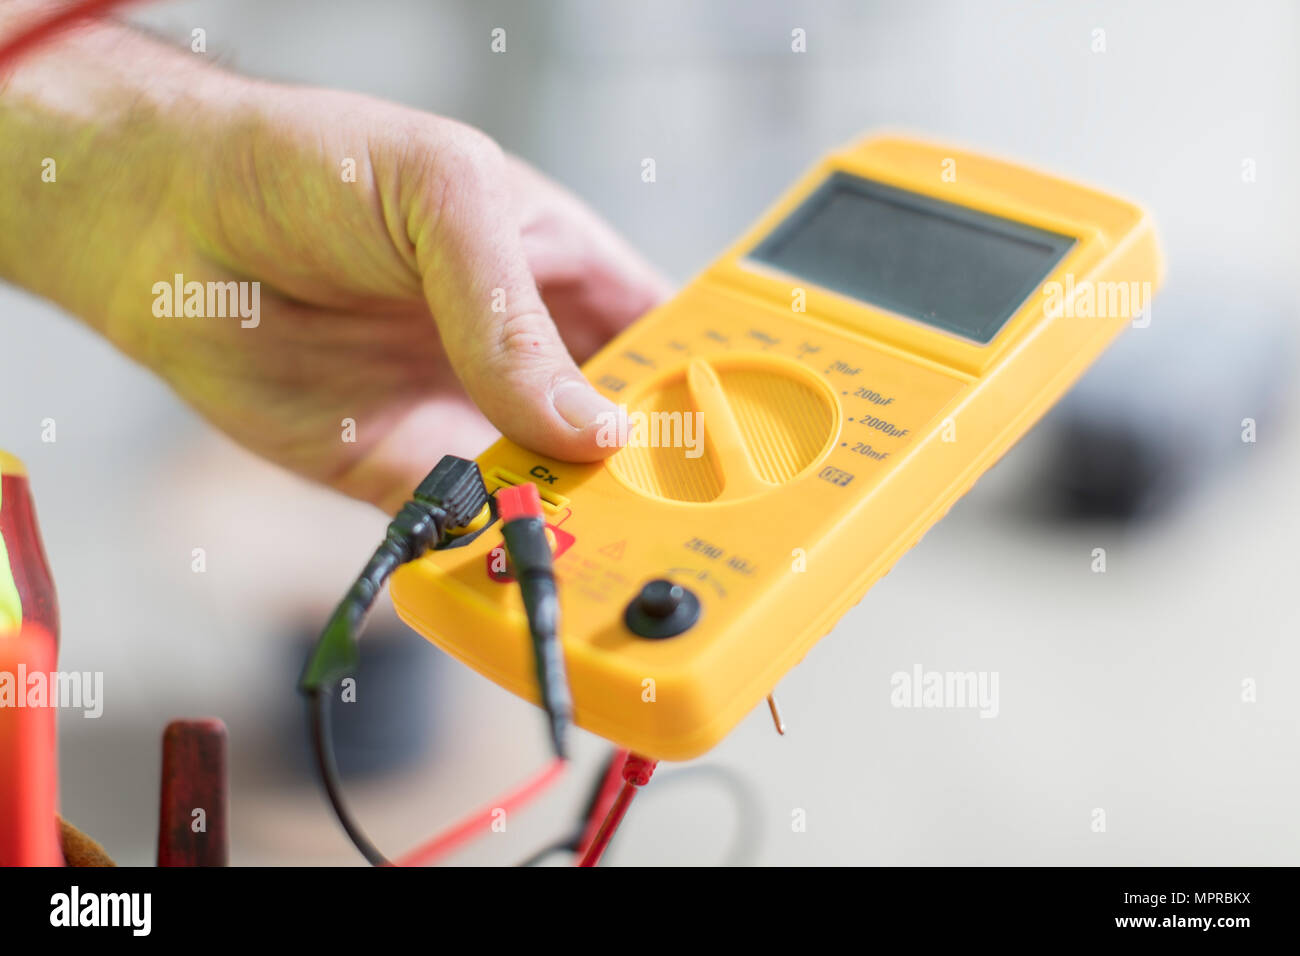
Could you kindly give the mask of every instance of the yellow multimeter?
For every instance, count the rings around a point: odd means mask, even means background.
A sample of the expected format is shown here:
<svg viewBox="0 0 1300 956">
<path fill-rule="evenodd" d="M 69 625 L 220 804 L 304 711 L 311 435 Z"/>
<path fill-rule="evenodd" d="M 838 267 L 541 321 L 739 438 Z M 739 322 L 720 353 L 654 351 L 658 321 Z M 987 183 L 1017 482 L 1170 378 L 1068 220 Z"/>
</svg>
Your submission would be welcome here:
<svg viewBox="0 0 1300 956">
<path fill-rule="evenodd" d="M 886 135 L 832 154 L 808 174 L 731 249 L 668 302 L 632 325 L 583 369 L 599 390 L 628 409 L 627 446 L 604 463 L 574 464 L 543 458 L 503 439 L 478 458 L 490 491 L 528 480 L 538 484 L 554 541 L 564 650 L 578 725 L 649 757 L 687 760 L 715 745 L 954 502 L 1047 410 L 1128 322 L 1144 311 L 1163 268 L 1153 225 L 1141 208 L 1107 194 L 1008 163 L 940 145 Z M 538 701 L 535 668 L 520 596 L 493 564 L 501 534 L 492 526 L 462 546 L 432 553 L 396 573 L 391 592 L 400 617 L 441 648 L 520 696 Z"/>
</svg>

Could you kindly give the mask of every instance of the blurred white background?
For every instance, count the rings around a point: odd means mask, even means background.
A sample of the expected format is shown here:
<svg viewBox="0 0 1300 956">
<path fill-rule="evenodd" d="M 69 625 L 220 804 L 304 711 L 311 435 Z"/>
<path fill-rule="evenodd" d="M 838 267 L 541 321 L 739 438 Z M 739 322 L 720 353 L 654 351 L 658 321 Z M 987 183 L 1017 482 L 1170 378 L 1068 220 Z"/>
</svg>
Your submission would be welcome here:
<svg viewBox="0 0 1300 956">
<path fill-rule="evenodd" d="M 689 279 L 823 152 L 872 128 L 901 128 L 1039 165 L 1141 201 L 1155 213 L 1171 268 L 1150 330 L 1126 333 L 1127 359 L 1162 375 L 1154 403 L 1172 404 L 1216 437 L 1187 467 L 1208 477 L 1155 518 L 1137 523 L 1051 521 L 1029 504 L 1049 449 L 1043 430 L 1030 434 L 778 688 L 791 733 L 779 740 L 762 708 L 703 761 L 742 779 L 745 801 L 705 774 L 651 788 L 631 814 L 610 863 L 722 863 L 739 828 L 761 864 L 1285 864 L 1300 856 L 1296 572 L 1300 430 L 1291 392 L 1267 409 L 1237 398 L 1250 390 L 1207 384 L 1224 359 L 1170 368 L 1159 343 L 1219 336 L 1273 355 L 1296 316 L 1300 12 L 1292 3 L 790 2 L 535 2 L 198 0 L 144 5 L 132 18 L 172 38 L 207 30 L 208 56 L 260 76 L 359 90 L 468 121 L 575 190 L 677 279 Z M 304 732 L 294 690 L 305 630 L 317 625 L 383 529 L 378 512 L 291 479 L 234 447 L 181 406 L 161 384 L 49 305 L 0 287 L 0 444 L 27 461 L 63 613 L 62 667 L 105 672 L 106 709 L 101 720 L 61 719 L 63 812 L 126 864 L 153 862 L 161 728 L 175 716 L 220 715 L 231 726 L 233 861 L 243 864 L 358 863 L 303 767 Z M 350 784 L 357 812 L 379 844 L 395 853 L 521 779 L 546 758 L 541 718 L 530 708 L 410 635 L 404 650 L 430 688 L 424 708 L 400 700 L 418 756 Z M 526 814 L 453 858 L 462 863 L 510 863 L 551 840 L 572 818 L 603 747 L 584 736 L 578 773 Z M 891 708 L 890 674 L 924 668 L 999 672 L 1001 715 Z M 1258 443 L 1236 441 L 1242 417 L 1259 418 Z M 641 158 L 656 158 L 658 183 L 640 182 Z M 790 53 L 792 28 L 807 30 L 808 53 Z M 508 53 L 489 51 L 492 28 L 507 30 Z M 1108 549 L 1108 573 L 1090 571 L 1095 547 Z M 190 572 L 194 547 L 207 549 L 207 573 Z M 58 442 L 41 443 L 42 419 L 56 419 Z M 1241 702 L 1244 678 L 1258 681 L 1258 702 Z M 1106 810 L 1107 832 L 1092 832 L 1093 808 Z M 791 832 L 794 809 L 806 810 L 807 832 Z M 1256 161 L 1257 181 L 1241 181 L 1245 158 Z M 1091 52 L 1095 29 L 1105 29 L 1106 52 Z"/>
</svg>

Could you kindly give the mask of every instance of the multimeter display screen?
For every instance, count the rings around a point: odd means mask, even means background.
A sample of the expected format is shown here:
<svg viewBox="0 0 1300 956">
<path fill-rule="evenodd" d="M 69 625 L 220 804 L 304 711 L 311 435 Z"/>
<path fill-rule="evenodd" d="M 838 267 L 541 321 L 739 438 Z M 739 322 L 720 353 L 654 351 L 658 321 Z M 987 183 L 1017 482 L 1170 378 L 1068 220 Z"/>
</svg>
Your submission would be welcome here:
<svg viewBox="0 0 1300 956">
<path fill-rule="evenodd" d="M 881 307 L 982 344 L 989 342 L 1075 243 L 1073 238 L 843 173 L 835 173 L 749 254 L 750 259 L 828 289 Z"/>
</svg>

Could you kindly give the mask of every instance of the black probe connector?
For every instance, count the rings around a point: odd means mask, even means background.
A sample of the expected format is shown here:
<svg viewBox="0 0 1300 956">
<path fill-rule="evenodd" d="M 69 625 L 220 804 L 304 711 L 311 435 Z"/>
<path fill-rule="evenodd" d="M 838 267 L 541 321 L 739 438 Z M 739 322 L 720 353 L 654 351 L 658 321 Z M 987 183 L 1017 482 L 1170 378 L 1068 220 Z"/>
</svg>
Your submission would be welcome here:
<svg viewBox="0 0 1300 956">
<path fill-rule="evenodd" d="M 559 600 L 553 565 L 552 546 L 547 534 L 537 487 L 529 483 L 503 489 L 497 493 L 497 512 L 502 524 L 502 533 L 512 573 L 519 584 L 532 642 L 542 705 L 548 716 L 552 746 L 556 757 L 567 760 L 567 739 L 572 720 L 572 702 L 558 630 L 559 622 Z"/>
<path fill-rule="evenodd" d="M 306 693 L 316 692 L 327 683 L 350 675 L 360 660 L 356 637 L 388 578 L 401 565 L 417 559 L 441 543 L 450 530 L 469 526 L 489 505 L 489 497 L 477 464 L 473 461 L 445 455 L 419 485 L 388 526 L 385 537 L 332 614 L 301 677 L 300 689 Z"/>
</svg>

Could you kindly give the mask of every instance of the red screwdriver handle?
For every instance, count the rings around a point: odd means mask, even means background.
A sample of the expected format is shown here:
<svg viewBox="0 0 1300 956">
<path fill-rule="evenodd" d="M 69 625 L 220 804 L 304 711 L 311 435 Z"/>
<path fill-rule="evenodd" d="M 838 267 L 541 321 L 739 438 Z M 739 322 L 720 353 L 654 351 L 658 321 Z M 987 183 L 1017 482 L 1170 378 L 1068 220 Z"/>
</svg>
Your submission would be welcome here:
<svg viewBox="0 0 1300 956">
<path fill-rule="evenodd" d="M 227 743 L 225 723 L 215 718 L 193 720 L 177 720 L 168 724 L 163 736 L 163 755 L 157 866 L 228 866 L 229 860 Z"/>
</svg>

